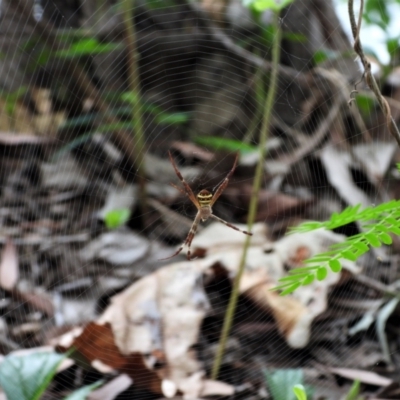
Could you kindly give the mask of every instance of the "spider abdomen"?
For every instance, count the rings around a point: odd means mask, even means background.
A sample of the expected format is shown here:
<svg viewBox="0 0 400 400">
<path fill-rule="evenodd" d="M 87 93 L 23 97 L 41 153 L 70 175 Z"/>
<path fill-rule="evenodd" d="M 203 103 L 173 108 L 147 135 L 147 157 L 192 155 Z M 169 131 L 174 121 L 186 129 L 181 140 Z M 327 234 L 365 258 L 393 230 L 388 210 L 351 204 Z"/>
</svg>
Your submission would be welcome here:
<svg viewBox="0 0 400 400">
<path fill-rule="evenodd" d="M 208 206 L 211 204 L 213 196 L 214 195 L 207 190 L 203 189 L 197 195 L 197 199 L 201 207 Z"/>
</svg>

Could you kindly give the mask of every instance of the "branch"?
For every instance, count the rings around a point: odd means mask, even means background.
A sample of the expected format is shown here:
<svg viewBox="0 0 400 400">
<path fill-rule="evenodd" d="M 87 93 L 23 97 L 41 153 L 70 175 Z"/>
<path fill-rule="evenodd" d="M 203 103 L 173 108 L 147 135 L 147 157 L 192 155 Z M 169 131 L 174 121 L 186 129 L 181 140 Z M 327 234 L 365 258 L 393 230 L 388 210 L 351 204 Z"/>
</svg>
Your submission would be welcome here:
<svg viewBox="0 0 400 400">
<path fill-rule="evenodd" d="M 352 32 L 354 40 L 354 49 L 360 58 L 364 68 L 364 74 L 366 82 L 375 95 L 380 106 L 384 113 L 389 131 L 400 146 L 400 133 L 392 116 L 389 104 L 382 94 L 371 71 L 371 65 L 364 53 L 360 39 L 360 34 L 364 4 L 364 0 L 360 0 L 360 9 L 357 24 L 356 22 L 353 9 L 353 4 L 354 0 L 348 0 L 348 10 Z"/>
</svg>

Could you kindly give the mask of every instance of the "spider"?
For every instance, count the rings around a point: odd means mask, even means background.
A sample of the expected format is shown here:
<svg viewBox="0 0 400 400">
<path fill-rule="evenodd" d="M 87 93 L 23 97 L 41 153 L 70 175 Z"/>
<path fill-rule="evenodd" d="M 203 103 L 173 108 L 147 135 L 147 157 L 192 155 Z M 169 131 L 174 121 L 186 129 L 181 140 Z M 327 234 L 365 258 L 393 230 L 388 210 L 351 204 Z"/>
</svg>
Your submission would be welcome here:
<svg viewBox="0 0 400 400">
<path fill-rule="evenodd" d="M 188 246 L 187 259 L 191 261 L 191 244 L 197 230 L 200 221 L 204 222 L 211 218 L 216 220 L 235 230 L 239 231 L 247 235 L 252 235 L 252 233 L 242 230 L 222 219 L 213 214 L 212 207 L 217 200 L 226 188 L 231 177 L 236 167 L 238 158 L 238 154 L 237 154 L 232 168 L 220 185 L 217 188 L 214 194 L 205 189 L 202 190 L 195 196 L 191 188 L 182 176 L 170 152 L 169 153 L 169 157 L 176 174 L 182 183 L 183 184 L 183 188 L 177 186 L 171 183 L 171 185 L 183 194 L 189 197 L 189 198 L 196 207 L 198 211 L 190 230 L 185 240 L 179 249 L 169 257 L 162 259 L 163 260 L 169 259 L 178 255 L 186 245 Z"/>
</svg>

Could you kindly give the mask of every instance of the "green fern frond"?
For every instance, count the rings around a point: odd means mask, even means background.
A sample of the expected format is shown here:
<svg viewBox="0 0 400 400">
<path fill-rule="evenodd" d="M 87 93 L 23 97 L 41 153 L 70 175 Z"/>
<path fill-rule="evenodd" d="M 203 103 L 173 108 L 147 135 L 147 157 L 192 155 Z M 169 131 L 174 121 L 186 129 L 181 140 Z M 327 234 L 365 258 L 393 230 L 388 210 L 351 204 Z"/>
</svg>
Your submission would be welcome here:
<svg viewBox="0 0 400 400">
<path fill-rule="evenodd" d="M 389 235 L 400 235 L 400 200 L 394 200 L 377 206 L 368 207 L 361 210 L 361 205 L 348 207 L 340 213 L 334 213 L 328 221 L 322 222 L 307 222 L 289 230 L 289 233 L 303 233 L 322 228 L 330 230 L 343 226 L 356 221 L 361 225 L 363 232 L 349 237 L 343 242 L 332 245 L 328 251 L 316 255 L 304 261 L 305 267 L 297 268 L 289 272 L 289 275 L 279 280 L 279 285 L 271 290 L 281 290 L 281 296 L 291 293 L 301 286 L 309 285 L 316 279 L 320 281 L 324 280 L 327 276 L 329 270 L 335 273 L 341 272 L 342 266 L 342 260 L 356 261 L 359 257 L 369 251 L 371 247 L 378 247 L 384 244 L 389 246 L 392 242 L 392 237 Z"/>
</svg>

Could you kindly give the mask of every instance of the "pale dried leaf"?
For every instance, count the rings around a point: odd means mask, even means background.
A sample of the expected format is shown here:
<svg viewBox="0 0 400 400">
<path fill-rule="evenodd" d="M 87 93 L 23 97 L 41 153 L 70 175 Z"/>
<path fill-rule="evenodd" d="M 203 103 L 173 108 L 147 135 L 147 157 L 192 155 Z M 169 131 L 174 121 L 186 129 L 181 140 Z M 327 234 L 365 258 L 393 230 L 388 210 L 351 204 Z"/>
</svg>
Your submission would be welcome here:
<svg viewBox="0 0 400 400">
<path fill-rule="evenodd" d="M 394 154 L 397 148 L 396 142 L 375 142 L 371 143 L 365 143 L 354 145 L 352 148 L 352 152 L 357 159 L 363 166 L 369 177 L 372 182 L 376 183 L 377 179 L 382 179 L 386 173 L 391 163 Z"/>
<path fill-rule="evenodd" d="M 109 212 L 120 209 L 133 209 L 136 203 L 137 199 L 137 185 L 126 185 L 121 188 L 115 188 L 110 190 L 106 198 L 105 203 L 101 210 L 97 212 L 98 217 L 103 220 Z"/>
<path fill-rule="evenodd" d="M 394 381 L 370 371 L 366 371 L 354 369 L 340 368 L 330 368 L 330 372 L 331 371 L 336 374 L 351 380 L 358 380 L 363 383 L 378 386 L 386 386 L 392 383 Z"/>
<path fill-rule="evenodd" d="M 116 398 L 120 393 L 129 388 L 129 387 L 133 382 L 129 376 L 125 374 L 121 374 L 104 385 L 98 389 L 89 394 L 88 400 L 112 400 Z"/>
<path fill-rule="evenodd" d="M 1 258 L 0 271 L 0 286 L 5 290 L 11 291 L 16 285 L 18 281 L 19 277 L 19 264 L 17 251 L 15 246 L 11 240 L 7 240 L 2 252 Z"/>
<path fill-rule="evenodd" d="M 365 207 L 370 204 L 368 197 L 354 182 L 350 169 L 352 162 L 350 154 L 346 152 L 337 150 L 334 146 L 327 146 L 322 149 L 320 157 L 326 171 L 328 179 L 331 184 L 336 190 L 340 196 L 347 204 L 352 205 L 360 204 Z"/>
<path fill-rule="evenodd" d="M 149 250 L 149 244 L 148 240 L 124 228 L 119 228 L 119 229 L 104 233 L 91 242 L 81 250 L 80 255 L 81 259 L 86 262 L 96 259 L 102 259 L 114 265 L 129 265 L 143 258 Z"/>
</svg>

